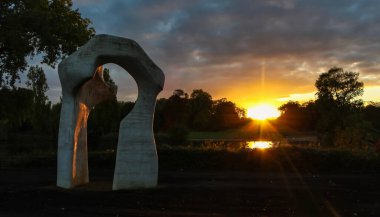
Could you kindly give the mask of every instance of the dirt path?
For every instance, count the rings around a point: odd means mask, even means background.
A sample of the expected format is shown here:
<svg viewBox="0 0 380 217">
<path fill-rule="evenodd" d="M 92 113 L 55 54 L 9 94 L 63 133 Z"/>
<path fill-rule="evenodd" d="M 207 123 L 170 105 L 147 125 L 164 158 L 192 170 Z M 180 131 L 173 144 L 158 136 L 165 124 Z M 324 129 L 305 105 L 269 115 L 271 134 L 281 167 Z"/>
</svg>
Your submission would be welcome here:
<svg viewBox="0 0 380 217">
<path fill-rule="evenodd" d="M 0 171 L 0 216 L 58 216 L 72 217 L 117 216 L 171 216 L 175 217 L 188 216 L 312 216 L 380 216 L 380 175 L 366 174 L 338 174 L 332 175 L 322 174 L 261 173 L 224 171 L 202 172 L 175 171 L 166 171 L 160 172 L 159 187 L 154 189 L 140 190 L 111 191 L 112 170 L 101 169 L 92 171 L 90 184 L 71 190 L 66 190 L 55 187 L 55 169 L 20 169 Z"/>
</svg>

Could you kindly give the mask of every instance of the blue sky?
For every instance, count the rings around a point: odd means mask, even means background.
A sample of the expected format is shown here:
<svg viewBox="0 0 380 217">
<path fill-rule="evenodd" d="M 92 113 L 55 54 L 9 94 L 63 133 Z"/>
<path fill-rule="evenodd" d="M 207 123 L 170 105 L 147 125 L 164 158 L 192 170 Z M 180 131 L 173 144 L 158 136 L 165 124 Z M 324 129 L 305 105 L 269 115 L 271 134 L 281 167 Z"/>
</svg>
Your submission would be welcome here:
<svg viewBox="0 0 380 217">
<path fill-rule="evenodd" d="M 166 77 L 165 89 L 159 97 L 169 97 L 175 89 L 183 89 L 190 94 L 193 89 L 202 89 L 212 94 L 215 99 L 225 97 L 245 107 L 262 102 L 278 105 L 287 100 L 303 100 L 312 99 L 315 91 L 314 83 L 319 74 L 334 66 L 342 67 L 347 70 L 360 72 L 360 78 L 365 84 L 365 100 L 380 101 L 380 12 L 380 1 L 370 0 L 269 0 L 265 1 L 257 0 L 216 1 L 186 0 L 75 0 L 73 7 L 78 8 L 83 17 L 89 18 L 98 34 L 108 34 L 131 38 L 137 41 L 165 73 Z M 129 75 L 116 65 L 109 65 L 112 76 L 119 87 L 119 100 L 134 100 L 137 92 L 135 83 Z M 56 70 L 46 68 L 50 88 L 49 97 L 54 101 L 59 100 L 60 87 Z"/>
</svg>

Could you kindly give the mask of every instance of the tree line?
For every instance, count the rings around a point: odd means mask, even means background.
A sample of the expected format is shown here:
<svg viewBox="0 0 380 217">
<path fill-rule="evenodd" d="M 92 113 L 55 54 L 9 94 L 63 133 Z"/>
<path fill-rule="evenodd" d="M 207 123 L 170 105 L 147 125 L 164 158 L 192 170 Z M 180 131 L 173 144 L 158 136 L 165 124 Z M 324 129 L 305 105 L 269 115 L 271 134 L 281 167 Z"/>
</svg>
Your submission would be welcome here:
<svg viewBox="0 0 380 217">
<path fill-rule="evenodd" d="M 372 103 L 366 104 L 359 98 L 362 94 L 364 84 L 358 80 L 359 73 L 345 71 L 341 68 L 334 67 L 327 72 L 321 74 L 315 84 L 317 90 L 316 99 L 302 104 L 295 101 L 290 101 L 280 106 L 281 116 L 271 122 L 280 130 L 286 128 L 282 133 L 286 136 L 287 133 L 310 132 L 316 133 L 321 145 L 329 147 L 359 147 L 364 148 L 365 145 L 378 143 L 380 136 L 380 104 Z M 245 110 L 225 98 L 214 100 L 210 94 L 201 89 L 195 89 L 189 94 L 182 90 L 177 88 L 170 97 L 157 99 L 153 128 L 156 134 L 170 136 L 165 141 L 184 142 L 189 131 L 221 131 L 229 129 L 236 129 L 251 122 L 246 116 Z M 47 136 L 55 140 L 57 140 L 61 103 L 52 104 L 45 95 L 48 88 L 45 75 L 41 67 L 35 66 L 28 69 L 26 87 L 17 87 L 3 86 L 0 90 L 0 138 L 5 138 L 9 135 L 30 134 Z M 126 102 L 118 101 L 115 96 L 113 99 L 95 106 L 91 111 L 88 122 L 88 129 L 89 139 L 97 140 L 101 136 L 118 133 L 119 123 L 133 108 L 135 102 Z M 108 69 L 104 69 L 103 77 L 106 82 L 115 84 L 111 78 Z"/>
<path fill-rule="evenodd" d="M 359 97 L 363 94 L 363 88 L 364 84 L 358 80 L 360 73 L 345 71 L 342 68 L 334 67 L 319 76 L 315 83 L 317 89 L 316 100 L 307 102 L 302 104 L 295 101 L 290 101 L 286 103 L 279 108 L 282 114 L 275 122 L 279 126 L 286 126 L 296 132 L 316 132 L 322 146 L 333 147 L 364 148 L 370 144 L 380 146 L 380 104 L 370 103 L 365 104 Z"/>
<path fill-rule="evenodd" d="M 245 110 L 239 107 L 234 103 L 224 98 L 217 100 L 213 100 L 211 95 L 202 89 L 194 89 L 190 95 L 180 89 L 176 89 L 169 98 L 162 98 L 157 101 L 155 114 L 154 127 L 154 131 L 157 133 L 167 133 L 171 137 L 168 140 L 175 143 L 184 141 L 188 131 L 219 131 L 238 127 L 243 125 L 249 121 L 246 117 Z"/>
<path fill-rule="evenodd" d="M 194 131 L 214 131 L 234 128 L 247 122 L 244 109 L 240 108 L 234 103 L 224 98 L 217 100 L 213 100 L 211 95 L 201 89 L 193 90 L 190 95 L 181 89 L 176 89 L 170 97 L 157 99 L 154 123 L 154 131 L 158 133 L 184 133 L 189 130 Z M 12 134 L 27 133 L 50 135 L 53 139 L 57 137 L 61 103 L 52 104 L 48 99 L 46 95 L 48 88 L 45 75 L 41 67 L 36 66 L 30 68 L 27 75 L 26 87 L 15 87 L 3 86 L 0 90 L 0 125 L 4 138 L 8 133 Z M 120 121 L 133 109 L 134 102 L 129 102 L 117 101 L 116 97 L 94 107 L 90 114 L 88 122 L 88 134 L 97 137 L 112 133 L 117 133 Z M 109 70 L 105 69 L 103 75 L 106 82 L 115 84 L 109 74 Z"/>
<path fill-rule="evenodd" d="M 13 132 L 22 132 L 33 131 L 56 135 L 59 118 L 60 103 L 53 105 L 47 101 L 45 93 L 47 88 L 45 75 L 40 67 L 29 65 L 29 60 L 36 56 L 41 58 L 41 64 L 45 64 L 54 68 L 58 61 L 76 51 L 78 47 L 82 45 L 95 35 L 95 30 L 91 26 L 91 20 L 82 17 L 78 10 L 72 8 L 73 5 L 72 0 L 2 0 L 0 3 L 0 139 L 7 137 L 8 133 Z M 26 88 L 20 87 L 21 74 L 28 71 L 28 80 Z"/>
</svg>

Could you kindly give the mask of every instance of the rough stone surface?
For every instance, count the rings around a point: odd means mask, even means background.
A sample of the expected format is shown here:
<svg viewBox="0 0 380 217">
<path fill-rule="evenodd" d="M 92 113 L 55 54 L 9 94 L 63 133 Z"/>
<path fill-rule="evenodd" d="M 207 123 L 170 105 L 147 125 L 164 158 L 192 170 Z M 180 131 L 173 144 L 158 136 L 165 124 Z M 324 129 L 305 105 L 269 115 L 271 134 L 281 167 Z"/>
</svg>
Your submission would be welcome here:
<svg viewBox="0 0 380 217">
<path fill-rule="evenodd" d="M 132 111 L 120 122 L 119 136 L 113 186 L 113 190 L 124 189 L 153 187 L 157 185 L 158 167 L 158 161 L 153 132 L 153 117 L 157 94 L 162 90 L 164 83 L 164 74 L 153 62 L 136 42 L 132 40 L 108 35 L 97 35 L 75 52 L 59 64 L 58 71 L 62 87 L 62 104 L 58 143 L 57 185 L 64 188 L 69 188 L 88 183 L 87 148 L 87 120 L 91 107 L 115 94 L 115 89 L 104 83 L 99 66 L 108 63 L 114 63 L 119 65 L 127 71 L 136 81 L 138 88 L 138 97 Z"/>
</svg>

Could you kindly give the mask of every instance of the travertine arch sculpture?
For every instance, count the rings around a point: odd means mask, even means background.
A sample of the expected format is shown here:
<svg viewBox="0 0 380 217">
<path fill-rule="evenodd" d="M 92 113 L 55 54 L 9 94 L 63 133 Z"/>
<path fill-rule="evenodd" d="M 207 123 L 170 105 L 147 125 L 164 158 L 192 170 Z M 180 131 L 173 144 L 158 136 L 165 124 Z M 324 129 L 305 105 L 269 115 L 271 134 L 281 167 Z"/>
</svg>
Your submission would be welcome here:
<svg viewBox="0 0 380 217">
<path fill-rule="evenodd" d="M 164 81 L 164 75 L 160 68 L 156 66 L 140 46 L 134 40 L 108 35 L 97 35 L 59 64 L 58 71 L 62 87 L 62 104 L 59 131 L 58 148 L 57 185 L 64 188 L 71 188 L 75 186 L 88 183 L 87 148 L 86 133 L 88 112 L 94 104 L 115 94 L 112 87 L 99 83 L 100 71 L 99 66 L 108 63 L 114 63 L 119 65 L 131 74 L 137 83 L 138 91 L 138 96 L 133 109 L 120 123 L 116 162 L 113 184 L 113 190 L 146 187 L 153 187 L 157 185 L 158 163 L 156 148 L 153 132 L 153 117 L 157 94 L 163 89 Z M 83 108 L 85 116 L 79 114 Z M 99 82 L 94 86 L 92 82 Z M 98 90 L 103 90 L 101 95 Z"/>
</svg>

